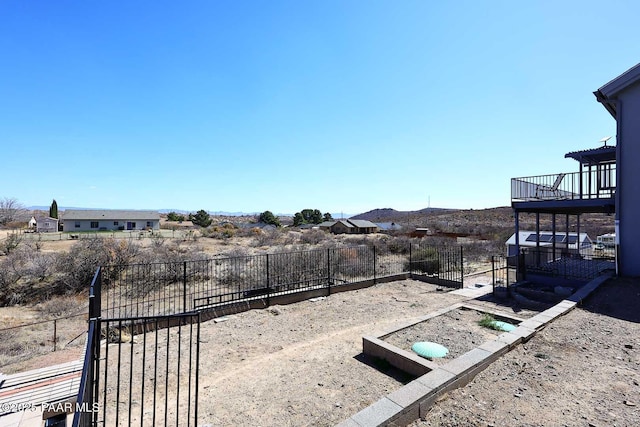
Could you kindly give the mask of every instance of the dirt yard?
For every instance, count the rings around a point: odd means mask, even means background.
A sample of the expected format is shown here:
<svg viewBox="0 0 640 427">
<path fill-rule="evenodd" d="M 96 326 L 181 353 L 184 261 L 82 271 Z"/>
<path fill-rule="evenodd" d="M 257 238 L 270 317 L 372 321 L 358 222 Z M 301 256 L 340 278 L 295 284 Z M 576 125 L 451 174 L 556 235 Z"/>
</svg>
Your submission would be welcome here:
<svg viewBox="0 0 640 427">
<path fill-rule="evenodd" d="M 515 348 L 490 366 L 465 387 L 449 393 L 420 421 L 413 423 L 411 427 L 444 426 L 636 426 L 640 424 L 640 313 L 637 308 L 640 301 L 640 280 L 618 279 L 607 282 L 579 308 L 552 323 L 528 342 Z"/>
<path fill-rule="evenodd" d="M 407 280 L 352 292 L 336 294 L 324 299 L 237 314 L 218 324 L 212 321 L 201 324 L 200 424 L 215 426 L 330 426 L 348 417 L 413 379 L 382 362 L 362 356 L 361 335 L 385 331 L 395 325 L 460 301 L 461 297 L 440 290 L 433 285 Z M 640 424 L 639 403 L 640 379 L 638 350 L 640 346 L 640 316 L 633 310 L 623 311 L 620 305 L 639 300 L 637 284 L 619 280 L 603 289 L 584 306 L 557 320 L 529 341 L 502 357 L 467 386 L 448 394 L 420 421 L 412 426 L 635 426 Z M 461 327 L 446 332 L 448 341 L 464 342 L 463 347 L 473 347 L 486 331 L 479 335 L 474 324 L 469 329 Z M 486 301 L 484 305 L 523 317 L 530 314 Z M 477 322 L 476 315 L 471 311 L 457 317 Z"/>
</svg>

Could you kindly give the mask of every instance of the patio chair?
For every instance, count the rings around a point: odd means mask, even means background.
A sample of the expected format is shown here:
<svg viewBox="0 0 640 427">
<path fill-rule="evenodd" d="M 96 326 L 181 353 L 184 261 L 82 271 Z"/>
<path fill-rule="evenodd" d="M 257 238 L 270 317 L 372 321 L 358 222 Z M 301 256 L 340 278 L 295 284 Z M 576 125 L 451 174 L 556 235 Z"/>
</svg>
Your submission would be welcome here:
<svg viewBox="0 0 640 427">
<path fill-rule="evenodd" d="M 560 192 L 559 187 L 562 181 L 566 174 L 567 173 L 559 173 L 554 182 L 551 186 L 539 184 L 536 187 L 536 198 L 549 198 L 549 195 L 553 195 L 556 198 L 560 198 Z"/>
</svg>

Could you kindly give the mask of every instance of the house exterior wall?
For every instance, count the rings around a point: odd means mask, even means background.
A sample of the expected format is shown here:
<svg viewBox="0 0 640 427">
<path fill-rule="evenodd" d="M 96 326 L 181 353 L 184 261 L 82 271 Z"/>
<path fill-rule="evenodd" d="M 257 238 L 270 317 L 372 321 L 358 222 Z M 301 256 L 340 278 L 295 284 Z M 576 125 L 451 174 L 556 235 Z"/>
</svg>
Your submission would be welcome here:
<svg viewBox="0 0 640 427">
<path fill-rule="evenodd" d="M 41 233 L 53 232 L 57 232 L 58 230 L 58 220 L 48 219 L 42 219 L 36 222 L 36 232 Z"/>
<path fill-rule="evenodd" d="M 103 231 L 107 230 L 112 231 L 116 231 L 121 229 L 126 230 L 143 230 L 150 228 L 157 231 L 160 227 L 159 220 L 148 220 L 144 219 L 126 220 L 107 220 L 103 219 L 99 220 L 64 220 L 63 231 L 66 232 L 93 231 Z M 98 227 L 92 227 L 92 222 L 97 222 Z M 130 228 L 128 227 L 128 223 L 132 223 Z M 147 225 L 148 221 L 151 225 Z"/>
<path fill-rule="evenodd" d="M 640 191 L 637 190 L 637 186 L 640 181 L 640 171 L 637 166 L 640 162 L 640 102 L 640 83 L 639 83 L 625 89 L 618 97 L 619 101 L 617 113 L 618 132 L 617 148 L 618 146 L 617 167 L 616 219 L 618 223 L 618 233 L 620 245 L 619 252 L 619 274 L 623 276 L 640 276 L 640 265 L 637 261 L 640 250 L 640 227 L 637 218 L 640 213 Z"/>
<path fill-rule="evenodd" d="M 346 226 L 340 222 L 336 222 L 331 228 L 331 232 L 335 234 L 348 234 L 352 233 L 352 228 L 350 228 Z"/>
</svg>

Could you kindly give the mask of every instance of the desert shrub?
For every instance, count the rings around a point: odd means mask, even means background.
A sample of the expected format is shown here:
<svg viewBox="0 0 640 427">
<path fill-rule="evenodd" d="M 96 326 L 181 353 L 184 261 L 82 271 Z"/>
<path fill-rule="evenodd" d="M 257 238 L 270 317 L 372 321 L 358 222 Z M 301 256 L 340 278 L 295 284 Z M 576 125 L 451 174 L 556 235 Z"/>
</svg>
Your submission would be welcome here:
<svg viewBox="0 0 640 427">
<path fill-rule="evenodd" d="M 328 255 L 326 251 L 316 250 L 308 251 L 304 251 L 274 254 L 270 255 L 269 262 L 269 277 L 272 286 L 287 286 L 290 288 L 302 285 L 312 285 L 317 284 L 327 276 L 327 259 Z"/>
<path fill-rule="evenodd" d="M 63 253 L 58 256 L 56 263 L 56 268 L 59 273 L 58 283 L 69 292 L 77 292 L 88 289 L 98 266 L 107 265 L 111 264 L 105 242 L 110 239 L 95 238 L 90 239 L 83 239 L 74 244 L 68 253 Z"/>
<path fill-rule="evenodd" d="M 213 226 L 202 229 L 200 232 L 203 237 L 225 240 L 232 238 L 238 234 L 238 229 L 233 224 L 227 223 L 226 224 Z"/>
<path fill-rule="evenodd" d="M 228 250 L 223 253 L 223 256 L 230 258 L 237 257 L 245 257 L 251 255 L 248 249 L 244 247 L 240 246 L 235 246 Z"/>
<path fill-rule="evenodd" d="M 80 311 L 84 311 L 85 307 L 82 305 L 79 307 L 78 301 L 73 297 L 66 296 L 68 297 L 57 297 L 49 299 L 40 303 L 36 306 L 37 310 L 44 314 L 46 316 L 44 317 L 55 318 L 76 314 Z"/>
<path fill-rule="evenodd" d="M 9 255 L 13 251 L 18 248 L 23 239 L 21 235 L 17 233 L 9 233 L 6 238 L 0 241 L 0 255 Z"/>
<path fill-rule="evenodd" d="M 389 253 L 396 254 L 409 254 L 409 246 L 411 242 L 410 238 L 406 236 L 398 236 L 396 237 L 391 237 L 386 239 L 387 249 Z"/>
<path fill-rule="evenodd" d="M 359 277 L 373 275 L 373 252 L 366 246 L 355 247 L 339 248 L 331 252 L 331 270 L 332 276 Z"/>
<path fill-rule="evenodd" d="M 0 305 L 13 305 L 21 303 L 25 301 L 27 297 L 24 286 L 19 286 L 19 282 L 24 274 L 24 264 L 20 258 L 13 256 L 8 256 L 0 259 Z"/>
<path fill-rule="evenodd" d="M 304 244 L 317 245 L 323 242 L 328 239 L 327 233 L 321 230 L 315 229 L 303 231 L 300 237 L 300 242 Z"/>
<path fill-rule="evenodd" d="M 281 238 L 281 234 L 279 230 L 258 230 L 259 232 L 255 234 L 254 241 L 254 245 L 257 247 L 270 246 L 274 246 L 278 244 Z"/>
<path fill-rule="evenodd" d="M 437 249 L 433 247 L 425 247 L 414 249 L 411 254 L 411 261 L 408 266 L 408 271 L 417 271 L 428 274 L 434 274 L 439 272 L 440 268 L 440 257 Z"/>
<path fill-rule="evenodd" d="M 251 256 L 237 256 L 228 258 L 219 258 L 214 261 L 215 267 L 218 272 L 218 283 L 230 291 L 240 291 L 246 289 L 248 284 L 250 284 L 250 278 L 255 277 L 261 278 L 266 277 L 263 270 L 264 266 L 262 263 L 254 263 L 258 258 Z"/>
</svg>

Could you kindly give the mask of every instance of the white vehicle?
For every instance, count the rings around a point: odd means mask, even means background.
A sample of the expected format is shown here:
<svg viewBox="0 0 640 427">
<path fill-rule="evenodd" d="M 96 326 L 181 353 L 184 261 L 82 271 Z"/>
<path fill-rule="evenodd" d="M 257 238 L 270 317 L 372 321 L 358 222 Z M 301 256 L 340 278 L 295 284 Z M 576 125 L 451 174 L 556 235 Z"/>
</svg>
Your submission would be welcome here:
<svg viewBox="0 0 640 427">
<path fill-rule="evenodd" d="M 597 236 L 596 243 L 596 249 L 601 250 L 605 248 L 611 248 L 615 247 L 616 241 L 616 234 L 614 233 L 609 233 L 603 235 Z"/>
</svg>

